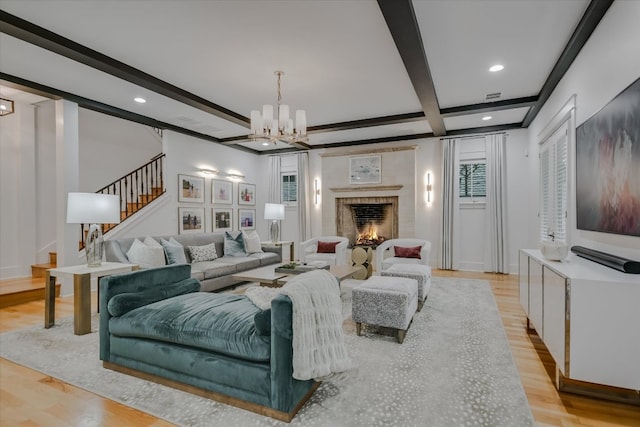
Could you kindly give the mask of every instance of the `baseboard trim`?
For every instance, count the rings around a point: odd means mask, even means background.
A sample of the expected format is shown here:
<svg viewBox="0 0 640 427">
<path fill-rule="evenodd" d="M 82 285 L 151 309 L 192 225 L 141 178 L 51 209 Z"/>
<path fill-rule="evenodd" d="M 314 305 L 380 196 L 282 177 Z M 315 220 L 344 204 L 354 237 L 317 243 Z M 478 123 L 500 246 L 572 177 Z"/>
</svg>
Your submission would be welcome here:
<svg viewBox="0 0 640 427">
<path fill-rule="evenodd" d="M 265 416 L 288 423 L 290 422 L 319 386 L 321 382 L 315 382 L 309 391 L 305 395 L 291 412 L 284 412 L 258 404 L 200 388 L 175 381 L 157 375 L 144 372 L 103 360 L 103 368 L 118 372 L 150 381 L 206 398 Z"/>
</svg>

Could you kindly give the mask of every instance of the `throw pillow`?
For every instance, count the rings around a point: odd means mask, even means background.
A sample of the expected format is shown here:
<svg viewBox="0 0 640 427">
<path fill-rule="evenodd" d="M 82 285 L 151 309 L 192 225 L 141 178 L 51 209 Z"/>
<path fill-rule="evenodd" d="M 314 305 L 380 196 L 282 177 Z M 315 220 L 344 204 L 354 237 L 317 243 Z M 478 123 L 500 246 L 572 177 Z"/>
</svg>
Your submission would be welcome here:
<svg viewBox="0 0 640 427">
<path fill-rule="evenodd" d="M 234 238 L 229 232 L 225 232 L 224 243 L 224 256 L 244 257 L 248 255 L 246 250 L 244 241 L 242 233 L 238 233 Z"/>
<path fill-rule="evenodd" d="M 328 242 L 318 241 L 317 253 L 335 253 L 336 251 L 336 246 L 341 242 Z"/>
<path fill-rule="evenodd" d="M 188 246 L 188 248 L 192 263 L 199 262 L 215 260 L 218 256 L 216 251 L 215 242 L 207 245 L 201 246 Z"/>
<path fill-rule="evenodd" d="M 254 317 L 254 322 L 257 334 L 263 336 L 270 336 L 271 332 L 271 308 L 265 310 L 261 310 L 256 313 Z"/>
<path fill-rule="evenodd" d="M 395 257 L 406 258 L 414 258 L 421 259 L 421 254 L 420 254 L 422 246 L 410 247 L 406 247 L 394 246 Z"/>
<path fill-rule="evenodd" d="M 168 264 L 187 264 L 187 261 L 183 246 L 172 237 L 169 241 L 161 238 L 161 244 L 164 249 Z"/>
<path fill-rule="evenodd" d="M 263 251 L 261 245 L 261 241 L 259 236 L 255 230 L 252 230 L 248 232 L 243 231 L 242 233 L 247 253 L 262 253 Z"/>
<path fill-rule="evenodd" d="M 164 250 L 158 242 L 158 248 L 154 245 L 150 246 L 142 242 L 136 238 L 126 254 L 128 259 L 132 263 L 137 264 L 142 268 L 151 268 L 166 265 Z M 153 240 L 151 237 L 144 240 L 150 239 Z"/>
<path fill-rule="evenodd" d="M 162 247 L 160 243 L 152 237 L 148 236 L 147 236 L 143 242 L 146 245 L 150 247 Z"/>
<path fill-rule="evenodd" d="M 200 283 L 197 279 L 189 278 L 178 282 L 166 285 L 160 285 L 147 290 L 138 292 L 117 294 L 110 299 L 107 305 L 108 312 L 113 316 L 120 316 L 134 309 L 159 301 L 172 297 L 193 292 L 199 292 L 201 287 Z"/>
</svg>

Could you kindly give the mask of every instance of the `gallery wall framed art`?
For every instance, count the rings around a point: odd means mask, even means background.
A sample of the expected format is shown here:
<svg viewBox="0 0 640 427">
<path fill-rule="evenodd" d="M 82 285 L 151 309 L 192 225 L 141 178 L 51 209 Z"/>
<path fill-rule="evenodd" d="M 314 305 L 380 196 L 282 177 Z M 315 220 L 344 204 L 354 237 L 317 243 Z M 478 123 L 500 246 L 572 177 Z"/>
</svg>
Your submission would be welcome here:
<svg viewBox="0 0 640 427">
<path fill-rule="evenodd" d="M 256 209 L 238 209 L 238 230 L 251 230 L 255 229 L 255 223 Z"/>
<path fill-rule="evenodd" d="M 211 199 L 213 204 L 233 204 L 233 182 L 231 181 L 212 179 L 211 190 Z"/>
<path fill-rule="evenodd" d="M 229 231 L 233 230 L 233 208 L 213 208 L 212 211 L 213 231 Z"/>
<path fill-rule="evenodd" d="M 179 234 L 205 233 L 205 224 L 204 217 L 205 209 L 202 207 L 178 207 L 179 225 Z"/>
<path fill-rule="evenodd" d="M 381 156 L 377 155 L 378 156 L 362 156 L 349 158 L 349 180 L 350 184 L 373 184 L 381 182 Z"/>
<path fill-rule="evenodd" d="M 204 186 L 205 182 L 204 178 L 200 177 L 183 174 L 178 174 L 178 201 L 181 202 L 204 203 Z"/>
<path fill-rule="evenodd" d="M 238 183 L 238 192 L 239 196 L 238 201 L 238 205 L 255 205 L 256 203 L 255 199 L 256 193 L 256 187 L 254 184 L 242 183 Z"/>
</svg>

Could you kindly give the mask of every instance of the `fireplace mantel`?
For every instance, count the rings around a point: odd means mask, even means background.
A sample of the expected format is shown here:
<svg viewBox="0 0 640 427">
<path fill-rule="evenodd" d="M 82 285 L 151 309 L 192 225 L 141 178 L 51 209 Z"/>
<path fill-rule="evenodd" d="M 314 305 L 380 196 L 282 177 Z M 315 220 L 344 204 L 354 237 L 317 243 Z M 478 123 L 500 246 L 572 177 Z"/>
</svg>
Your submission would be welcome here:
<svg viewBox="0 0 640 427">
<path fill-rule="evenodd" d="M 400 190 L 404 185 L 378 185 L 376 186 L 362 186 L 342 187 L 330 188 L 329 190 L 333 192 L 350 192 L 359 191 L 357 192 L 364 191 L 385 191 Z"/>
</svg>

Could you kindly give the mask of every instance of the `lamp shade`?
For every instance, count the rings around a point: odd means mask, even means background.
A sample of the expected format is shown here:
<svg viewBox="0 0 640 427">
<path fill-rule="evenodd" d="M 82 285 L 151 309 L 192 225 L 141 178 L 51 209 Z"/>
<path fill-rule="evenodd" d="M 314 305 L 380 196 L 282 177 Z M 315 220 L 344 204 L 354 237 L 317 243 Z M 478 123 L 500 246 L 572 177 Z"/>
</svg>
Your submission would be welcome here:
<svg viewBox="0 0 640 427">
<path fill-rule="evenodd" d="M 271 220 L 281 220 L 285 219 L 285 206 L 282 204 L 265 203 L 264 219 Z"/>
<path fill-rule="evenodd" d="M 110 224 L 115 224 L 120 223 L 120 203 L 119 196 L 95 193 L 78 193 L 68 192 L 67 213 L 67 223 L 75 223 L 82 224 L 87 223 Z"/>
</svg>

